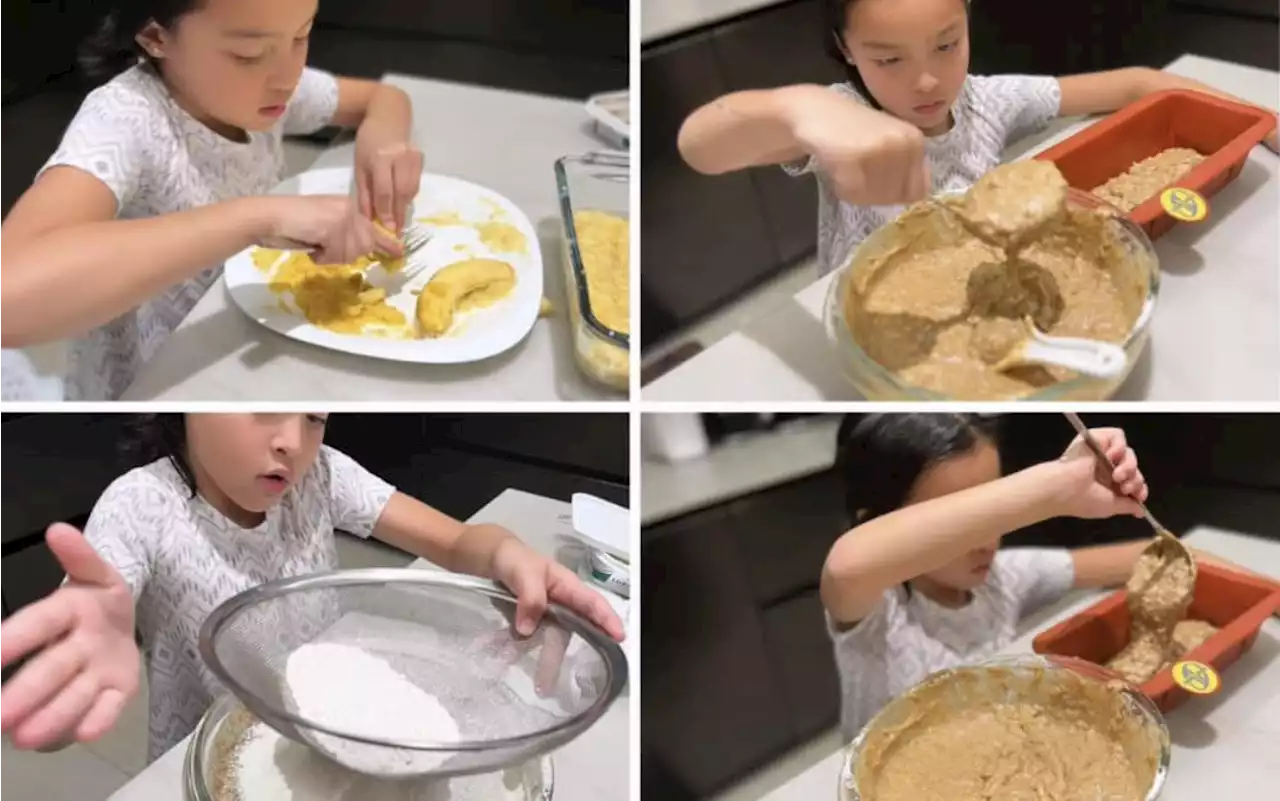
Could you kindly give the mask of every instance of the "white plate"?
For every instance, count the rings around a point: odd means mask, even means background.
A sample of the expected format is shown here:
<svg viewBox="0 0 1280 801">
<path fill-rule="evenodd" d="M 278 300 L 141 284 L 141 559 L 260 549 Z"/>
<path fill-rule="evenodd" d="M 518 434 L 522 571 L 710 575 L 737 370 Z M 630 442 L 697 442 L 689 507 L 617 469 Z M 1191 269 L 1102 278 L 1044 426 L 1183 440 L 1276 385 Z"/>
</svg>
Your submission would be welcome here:
<svg viewBox="0 0 1280 801">
<path fill-rule="evenodd" d="M 402 311 L 412 326 L 416 296 L 410 292 L 422 288 L 440 268 L 467 258 L 494 258 L 511 264 L 517 276 L 512 293 L 492 306 L 459 315 L 452 331 L 438 339 L 399 339 L 370 335 L 345 335 L 311 325 L 299 312 L 281 309 L 278 297 L 268 289 L 269 273 L 256 269 L 251 258 L 252 248 L 235 255 L 225 263 L 225 280 L 232 299 L 246 314 L 268 328 L 296 340 L 344 352 L 397 361 L 425 363 L 458 363 L 485 359 L 513 347 L 527 335 L 536 322 L 543 291 L 543 269 L 539 243 L 535 229 L 527 217 L 510 200 L 484 187 L 453 177 L 424 173 L 412 209 L 417 218 L 456 213 L 464 222 L 483 223 L 494 217 L 517 228 L 528 243 L 524 254 L 494 252 L 480 241 L 475 226 L 426 226 L 432 234 L 431 241 L 410 260 L 415 264 L 425 259 L 427 267 L 388 299 L 388 304 Z M 352 168 L 341 167 L 312 170 L 298 176 L 297 194 L 350 194 L 353 181 Z"/>
</svg>

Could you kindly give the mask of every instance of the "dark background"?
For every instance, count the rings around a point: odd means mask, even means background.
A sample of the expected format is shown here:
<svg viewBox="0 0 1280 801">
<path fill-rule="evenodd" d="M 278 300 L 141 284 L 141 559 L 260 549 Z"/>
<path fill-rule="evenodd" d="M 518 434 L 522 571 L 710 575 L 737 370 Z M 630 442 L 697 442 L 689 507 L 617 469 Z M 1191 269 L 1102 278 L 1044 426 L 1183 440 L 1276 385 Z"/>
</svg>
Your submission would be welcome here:
<svg viewBox="0 0 1280 801">
<path fill-rule="evenodd" d="M 827 551 L 847 527 L 839 476 L 827 470 L 644 527 L 641 532 L 643 679 L 645 698 L 642 708 L 642 798 L 660 801 L 704 799 L 839 723 L 838 679 L 818 597 L 818 579 Z M 1151 487 L 1150 510 L 1164 525 L 1181 534 L 1202 523 L 1280 540 L 1280 526 L 1257 507 L 1268 501 L 1273 516 L 1280 500 L 1280 415 L 1176 414 L 1120 414 L 1088 412 L 1082 416 L 1090 427 L 1117 425 L 1125 429 Z M 1058 456 L 1074 434 L 1066 421 L 1057 414 L 1024 413 L 1003 416 L 1001 450 L 1006 473 Z M 1055 519 L 1008 536 L 1006 545 L 1084 546 L 1150 536 L 1150 526 L 1136 518 L 1100 521 Z M 751 415 L 711 416 L 720 431 L 748 425 Z"/>
<path fill-rule="evenodd" d="M 825 55 L 820 0 L 793 0 L 646 44 L 641 55 L 642 280 L 641 285 L 642 345 L 645 349 L 672 336 L 815 252 L 817 196 L 811 179 L 792 179 L 774 167 L 708 178 L 686 168 L 676 149 L 677 128 L 691 111 L 725 92 L 806 82 L 826 83 L 844 80 L 844 70 Z M 971 71 L 977 74 L 1003 73 L 1064 74 L 1139 65 L 1161 67 L 1187 52 L 1276 71 L 1280 62 L 1280 11 L 1275 0 L 1077 0 L 1049 3 L 1020 0 L 974 0 L 971 9 Z"/>
<path fill-rule="evenodd" d="M 628 0 L 465 0 L 456 3 L 433 0 L 321 0 L 311 45 L 309 63 L 335 73 L 376 79 L 391 72 L 574 98 L 628 87 Z M 3 138 L 6 144 L 2 188 L 5 215 L 53 150 L 89 87 L 76 65 L 76 50 L 111 3 L 100 0 L 21 0 L 3 3 L 3 28 L 12 45 L 3 60 Z M 31 42 L 30 49 L 16 47 L 19 42 Z"/>
<path fill-rule="evenodd" d="M 454 517 L 465 520 L 508 487 L 569 502 L 573 492 L 587 492 L 624 506 L 629 505 L 629 422 L 626 414 L 352 414 L 332 414 L 324 440 L 400 489 Z M 51 522 L 66 521 L 81 525 L 107 484 L 139 462 L 127 453 L 132 415 L 55 413 L 0 415 L 0 439 L 8 459 L 3 462 L 0 498 L 3 538 L 3 610 L 5 616 L 56 588 L 64 575 L 43 542 L 43 531 Z"/>
</svg>

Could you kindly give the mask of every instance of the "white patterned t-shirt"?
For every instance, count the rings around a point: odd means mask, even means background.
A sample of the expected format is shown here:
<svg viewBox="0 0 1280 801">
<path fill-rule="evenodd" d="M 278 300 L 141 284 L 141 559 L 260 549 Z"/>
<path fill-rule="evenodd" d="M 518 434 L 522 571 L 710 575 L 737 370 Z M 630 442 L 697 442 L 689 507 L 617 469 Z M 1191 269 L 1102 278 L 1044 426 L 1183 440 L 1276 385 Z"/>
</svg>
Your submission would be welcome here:
<svg viewBox="0 0 1280 801">
<path fill-rule="evenodd" d="M 74 166 L 100 179 L 117 197 L 117 218 L 145 218 L 173 213 L 238 198 L 266 194 L 283 178 L 282 136 L 315 132 L 332 121 L 338 102 L 338 83 L 331 74 L 306 68 L 281 120 L 268 132 L 249 132 L 247 142 L 230 141 L 198 121 L 177 105 L 155 70 L 140 63 L 88 94 L 68 128 L 58 148 L 41 170 L 60 165 Z M 129 387 L 141 366 L 150 360 L 220 274 L 221 264 L 215 264 L 73 342 L 68 353 L 66 395 L 69 400 L 115 400 Z"/>
<path fill-rule="evenodd" d="M 841 688 L 841 735 L 848 743 L 884 705 L 934 672 L 987 659 L 1015 639 L 1017 623 L 1023 616 L 1066 595 L 1074 583 L 1074 567 L 1069 551 L 1062 549 L 1016 548 L 998 551 L 986 581 L 973 591 L 971 602 L 960 608 L 943 607 L 917 592 L 908 593 L 901 585 L 886 591 L 879 607 L 851 628 L 842 629 L 827 615 L 827 628 L 832 639 Z"/>
<path fill-rule="evenodd" d="M 236 594 L 270 580 L 338 569 L 334 530 L 368 538 L 395 488 L 335 449 L 323 447 L 311 469 L 269 510 L 262 525 L 246 530 L 227 518 L 198 495 L 194 498 L 175 467 L 166 458 L 135 469 L 115 480 L 97 501 L 85 529 L 85 536 L 98 553 L 121 573 L 133 591 L 150 693 L 148 764 L 188 736 L 212 701 L 225 691 L 201 659 L 198 650 L 200 628 L 213 609 Z"/>
<path fill-rule="evenodd" d="M 1061 85 L 1055 77 L 1005 75 L 1001 76 L 968 76 L 952 108 L 953 127 L 944 134 L 926 138 L 925 151 L 934 193 L 966 190 L 981 176 L 999 164 L 1006 144 L 1043 129 L 1060 111 Z M 846 263 L 857 245 L 879 227 L 897 217 L 906 207 L 902 205 L 878 206 L 855 206 L 839 200 L 826 178 L 817 170 L 819 195 L 817 261 L 821 274 L 826 274 Z M 816 171 L 813 157 L 800 162 L 782 165 L 788 173 L 797 176 Z M 834 91 L 866 104 L 866 100 L 847 82 L 830 86 Z"/>
</svg>

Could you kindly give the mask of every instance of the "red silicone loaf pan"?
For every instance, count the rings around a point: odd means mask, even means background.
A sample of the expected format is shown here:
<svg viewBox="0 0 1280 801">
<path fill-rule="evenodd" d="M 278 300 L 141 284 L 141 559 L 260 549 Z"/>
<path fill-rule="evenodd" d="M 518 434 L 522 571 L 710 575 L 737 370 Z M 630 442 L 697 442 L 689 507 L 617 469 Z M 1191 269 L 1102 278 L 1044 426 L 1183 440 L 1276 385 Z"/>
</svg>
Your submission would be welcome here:
<svg viewBox="0 0 1280 801">
<path fill-rule="evenodd" d="M 1208 664 L 1218 671 L 1223 687 L 1230 683 L 1230 675 L 1223 672 L 1252 647 L 1263 624 L 1280 606 L 1280 583 L 1206 564 L 1198 565 L 1194 595 L 1188 617 L 1209 622 L 1221 630 L 1183 658 Z M 1126 592 L 1122 590 L 1108 596 L 1092 606 L 1037 635 L 1033 641 L 1033 650 L 1038 654 L 1077 657 L 1099 665 L 1105 664 L 1128 643 L 1130 622 L 1126 602 Z M 1182 705 L 1189 693 L 1174 683 L 1171 670 L 1167 667 L 1139 688 L 1163 713 Z"/>
<path fill-rule="evenodd" d="M 1071 187 L 1088 191 L 1129 170 L 1136 163 L 1171 148 L 1191 148 L 1207 158 L 1170 186 L 1188 188 L 1208 199 L 1239 174 L 1251 149 L 1262 141 L 1276 126 L 1276 116 L 1265 110 L 1194 91 L 1172 90 L 1152 94 L 1131 104 L 1034 157 L 1055 163 Z M 1127 214 L 1153 240 L 1172 228 L 1176 221 L 1164 212 L 1157 193 Z"/>
</svg>

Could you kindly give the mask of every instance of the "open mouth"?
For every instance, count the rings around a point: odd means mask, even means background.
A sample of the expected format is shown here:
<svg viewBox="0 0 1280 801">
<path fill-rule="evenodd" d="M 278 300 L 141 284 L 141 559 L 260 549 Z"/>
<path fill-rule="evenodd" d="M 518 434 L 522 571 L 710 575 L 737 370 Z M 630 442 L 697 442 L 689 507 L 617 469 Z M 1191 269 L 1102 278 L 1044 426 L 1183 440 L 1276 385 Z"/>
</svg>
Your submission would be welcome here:
<svg viewBox="0 0 1280 801">
<path fill-rule="evenodd" d="M 939 101 L 934 103 L 916 106 L 912 109 L 917 113 L 923 115 L 927 115 L 935 113 L 943 109 L 946 103 Z"/>
<path fill-rule="evenodd" d="M 259 480 L 267 491 L 272 494 L 279 494 L 284 492 L 289 486 L 289 480 L 286 474 L 282 472 L 274 472 L 259 476 Z"/>
<path fill-rule="evenodd" d="M 269 117 L 279 117 L 285 112 L 286 106 L 282 104 L 276 105 L 265 106 L 260 108 L 260 113 Z"/>
</svg>

